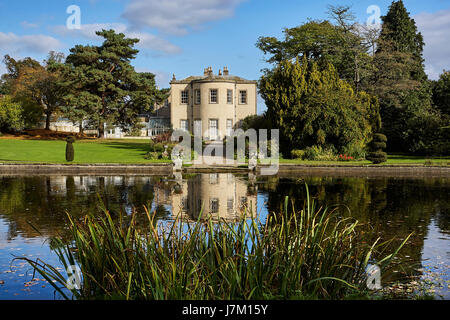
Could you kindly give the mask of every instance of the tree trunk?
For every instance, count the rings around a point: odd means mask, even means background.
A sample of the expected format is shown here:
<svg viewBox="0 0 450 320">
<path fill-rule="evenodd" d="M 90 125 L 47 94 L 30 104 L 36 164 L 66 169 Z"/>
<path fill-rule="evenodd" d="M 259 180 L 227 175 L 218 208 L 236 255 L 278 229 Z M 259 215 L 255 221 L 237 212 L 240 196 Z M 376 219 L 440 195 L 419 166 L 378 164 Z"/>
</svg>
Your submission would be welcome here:
<svg viewBox="0 0 450 320">
<path fill-rule="evenodd" d="M 46 116 L 46 124 L 45 128 L 46 130 L 50 130 L 50 129 L 51 113 L 48 113 L 47 111 Z"/>
<path fill-rule="evenodd" d="M 357 54 L 355 54 L 355 83 L 356 91 L 358 94 L 360 87 L 360 77 L 359 66 Z"/>
<path fill-rule="evenodd" d="M 102 138 L 106 137 L 104 135 L 105 131 L 104 128 L 104 124 L 102 121 L 99 125 L 98 130 L 98 138 L 102 139 Z"/>
<path fill-rule="evenodd" d="M 83 125 L 83 121 L 80 121 L 79 126 L 79 133 L 81 137 L 84 133 Z"/>
</svg>

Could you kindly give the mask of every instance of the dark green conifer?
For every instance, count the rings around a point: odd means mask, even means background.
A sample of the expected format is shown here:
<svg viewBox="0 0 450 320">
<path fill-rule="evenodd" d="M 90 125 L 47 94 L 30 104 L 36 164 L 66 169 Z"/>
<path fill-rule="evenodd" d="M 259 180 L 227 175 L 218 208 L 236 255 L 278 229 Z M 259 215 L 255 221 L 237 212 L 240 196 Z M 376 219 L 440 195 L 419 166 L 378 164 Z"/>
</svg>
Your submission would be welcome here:
<svg viewBox="0 0 450 320">
<path fill-rule="evenodd" d="M 386 145 L 387 139 L 385 135 L 378 133 L 376 133 L 371 143 L 370 142 L 370 147 L 372 151 L 373 152 L 370 152 L 366 158 L 370 161 L 375 164 L 379 164 L 387 161 L 387 154 L 382 150 L 386 148 Z"/>
<path fill-rule="evenodd" d="M 71 162 L 74 160 L 74 149 L 73 144 L 75 141 L 74 137 L 70 136 L 66 139 L 67 144 L 66 145 L 66 161 Z"/>
</svg>

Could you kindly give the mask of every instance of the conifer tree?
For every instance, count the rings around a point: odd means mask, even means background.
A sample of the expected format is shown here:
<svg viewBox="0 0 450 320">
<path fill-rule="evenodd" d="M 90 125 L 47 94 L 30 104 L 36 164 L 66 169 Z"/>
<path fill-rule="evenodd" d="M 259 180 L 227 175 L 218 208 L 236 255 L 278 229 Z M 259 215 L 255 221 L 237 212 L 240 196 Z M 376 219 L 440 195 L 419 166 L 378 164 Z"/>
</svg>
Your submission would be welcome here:
<svg viewBox="0 0 450 320">
<path fill-rule="evenodd" d="M 419 81 L 423 81 L 427 79 L 424 69 L 423 49 L 425 44 L 422 34 L 418 30 L 414 20 L 406 9 L 402 0 L 392 2 L 387 15 L 381 18 L 383 22 L 378 47 L 378 53 L 384 50 L 409 54 L 413 57 L 411 62 L 415 65 L 411 70 L 411 79 Z"/>
<path fill-rule="evenodd" d="M 71 117 L 72 121 L 81 122 L 86 118 L 90 120 L 98 130 L 99 137 L 103 137 L 106 123 L 119 126 L 126 130 L 130 129 L 137 123 L 137 115 L 142 112 L 151 110 L 157 94 L 154 75 L 150 73 L 138 73 L 130 63 L 136 56 L 139 51 L 133 47 L 140 40 L 127 38 L 122 33 L 118 34 L 113 30 L 105 30 L 95 33 L 105 39 L 101 46 L 86 46 L 78 45 L 70 50 L 71 54 L 66 58 L 67 87 L 70 93 L 66 96 L 67 106 L 64 111 Z"/>
<path fill-rule="evenodd" d="M 387 154 L 383 151 L 386 147 L 386 144 L 387 140 L 386 136 L 382 134 L 377 133 L 373 135 L 375 136 L 371 142 L 370 145 L 371 152 L 367 155 L 367 160 L 371 161 L 375 164 L 379 164 L 387 161 Z"/>
<path fill-rule="evenodd" d="M 281 151 L 288 155 L 291 149 L 301 149 L 311 146 L 331 147 L 337 151 L 350 153 L 352 149 L 363 149 L 370 140 L 373 130 L 378 130 L 380 124 L 377 99 L 363 91 L 356 93 L 350 84 L 340 79 L 335 67 L 329 63 L 325 68 L 321 68 L 316 62 L 309 63 L 304 56 L 301 63 L 298 58 L 295 62 L 283 61 L 275 68 L 267 73 L 261 78 L 259 86 L 260 92 L 267 106 L 267 116 L 273 128 L 280 129 Z"/>
<path fill-rule="evenodd" d="M 424 40 L 414 21 L 410 16 L 402 0 L 393 1 L 386 16 L 382 17 L 383 23 L 380 37 L 377 44 L 378 48 L 374 58 L 374 71 L 370 88 L 370 92 L 378 96 L 380 103 L 380 111 L 384 132 L 390 142 L 388 147 L 390 151 L 415 152 L 427 152 L 432 143 L 436 138 L 435 127 L 440 120 L 438 115 L 432 106 L 431 99 L 431 88 L 425 72 L 423 54 Z"/>
<path fill-rule="evenodd" d="M 72 136 L 68 136 L 66 139 L 66 161 L 71 162 L 74 160 L 74 149 L 73 144 L 75 141 L 75 140 Z"/>
</svg>

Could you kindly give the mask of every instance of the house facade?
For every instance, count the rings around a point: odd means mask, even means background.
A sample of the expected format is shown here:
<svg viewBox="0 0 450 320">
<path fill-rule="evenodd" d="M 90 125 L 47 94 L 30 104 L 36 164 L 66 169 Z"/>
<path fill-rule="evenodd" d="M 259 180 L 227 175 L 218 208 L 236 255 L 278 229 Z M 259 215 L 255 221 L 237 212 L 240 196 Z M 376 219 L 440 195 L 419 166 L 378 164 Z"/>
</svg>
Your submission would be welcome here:
<svg viewBox="0 0 450 320">
<path fill-rule="evenodd" d="M 206 140 L 221 140 L 230 135 L 232 131 L 240 128 L 242 120 L 248 116 L 257 114 L 257 82 L 252 80 L 247 80 L 237 76 L 230 75 L 227 67 L 219 71 L 217 75 L 213 74 L 212 68 L 210 67 L 204 70 L 203 76 L 192 76 L 182 80 L 177 80 L 174 76 L 170 84 L 171 88 L 169 100 L 170 108 L 170 122 L 173 129 L 180 129 L 188 131 L 194 135 L 201 136 Z"/>
<path fill-rule="evenodd" d="M 196 176 L 188 180 L 180 180 L 180 184 L 176 191 L 171 191 L 169 197 L 158 197 L 158 199 L 167 199 L 168 201 L 162 204 L 170 204 L 172 210 L 172 214 L 174 219 L 178 216 L 182 219 L 192 221 L 197 221 L 200 213 L 206 214 L 205 217 L 209 216 L 214 220 L 224 219 L 237 221 L 242 216 L 245 209 L 249 217 L 254 216 L 257 212 L 257 189 L 253 190 L 249 190 L 249 185 L 246 180 L 236 177 L 230 173 L 211 173 Z M 153 194 L 158 194 L 155 190 Z"/>
<path fill-rule="evenodd" d="M 117 139 L 130 138 L 142 138 L 158 136 L 172 129 L 183 129 L 208 141 L 222 140 L 228 136 L 235 130 L 241 127 L 241 121 L 248 116 L 257 114 L 257 81 L 247 80 L 237 76 L 230 75 L 227 67 L 215 74 L 210 66 L 204 70 L 203 76 L 191 76 L 182 80 L 178 80 L 174 77 L 170 83 L 171 87 L 169 97 L 164 103 L 155 105 L 152 113 L 139 115 L 139 129 L 131 133 L 126 133 L 119 127 L 105 124 L 105 138 Z M 80 125 L 72 123 L 69 119 L 58 118 L 51 121 L 51 130 L 78 133 Z M 85 133 L 96 134 L 97 130 L 89 128 L 87 121 L 83 125 Z M 39 127 L 45 127 L 44 121 Z"/>
</svg>

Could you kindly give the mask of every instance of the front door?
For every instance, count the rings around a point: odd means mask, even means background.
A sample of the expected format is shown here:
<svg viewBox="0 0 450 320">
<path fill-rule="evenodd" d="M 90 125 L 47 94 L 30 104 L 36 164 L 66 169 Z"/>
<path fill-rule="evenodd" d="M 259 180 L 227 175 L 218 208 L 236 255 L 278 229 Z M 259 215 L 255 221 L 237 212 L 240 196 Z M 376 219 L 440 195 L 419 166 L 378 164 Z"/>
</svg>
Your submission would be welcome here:
<svg viewBox="0 0 450 320">
<path fill-rule="evenodd" d="M 216 119 L 211 119 L 209 122 L 209 132 L 210 140 L 217 140 L 218 138 L 218 120 Z"/>
</svg>

